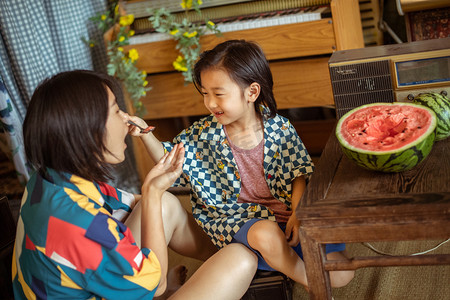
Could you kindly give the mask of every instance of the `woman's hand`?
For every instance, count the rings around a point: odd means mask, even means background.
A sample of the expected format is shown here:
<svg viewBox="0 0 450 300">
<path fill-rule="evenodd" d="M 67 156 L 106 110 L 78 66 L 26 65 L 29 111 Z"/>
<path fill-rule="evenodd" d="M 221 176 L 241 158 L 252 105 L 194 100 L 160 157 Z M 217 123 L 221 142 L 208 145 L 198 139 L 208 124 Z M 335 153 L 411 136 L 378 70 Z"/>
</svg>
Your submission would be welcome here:
<svg viewBox="0 0 450 300">
<path fill-rule="evenodd" d="M 184 160 L 184 145 L 181 143 L 174 146 L 174 147 L 170 153 L 165 153 L 158 163 L 153 167 L 147 175 L 144 182 L 142 189 L 142 193 L 147 192 L 150 190 L 158 191 L 162 193 L 169 188 L 182 173 L 182 167 Z"/>
</svg>

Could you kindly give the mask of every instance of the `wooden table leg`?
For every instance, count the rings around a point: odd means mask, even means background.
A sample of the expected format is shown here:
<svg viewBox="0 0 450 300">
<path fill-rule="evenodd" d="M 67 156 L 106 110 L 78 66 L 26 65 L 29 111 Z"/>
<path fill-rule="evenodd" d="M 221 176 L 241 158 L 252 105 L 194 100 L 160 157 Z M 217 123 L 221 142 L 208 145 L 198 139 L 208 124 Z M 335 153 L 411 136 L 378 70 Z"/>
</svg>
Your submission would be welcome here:
<svg viewBox="0 0 450 300">
<path fill-rule="evenodd" d="M 300 228 L 299 233 L 305 266 L 308 283 L 310 299 L 317 299 L 321 300 L 328 299 L 328 300 L 332 299 L 330 280 L 329 276 L 329 272 L 324 269 L 324 262 L 326 258 L 325 249 L 325 245 L 317 243 L 316 241 L 312 239 Z"/>
</svg>

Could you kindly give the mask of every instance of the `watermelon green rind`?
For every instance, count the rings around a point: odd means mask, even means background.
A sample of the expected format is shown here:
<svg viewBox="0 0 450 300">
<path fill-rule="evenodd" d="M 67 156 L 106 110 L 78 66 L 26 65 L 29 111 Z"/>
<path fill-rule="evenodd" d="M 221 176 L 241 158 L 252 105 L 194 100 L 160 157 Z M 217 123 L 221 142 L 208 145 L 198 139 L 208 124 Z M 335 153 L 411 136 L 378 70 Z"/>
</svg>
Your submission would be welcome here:
<svg viewBox="0 0 450 300">
<path fill-rule="evenodd" d="M 430 108 L 434 111 L 437 117 L 436 141 L 442 140 L 450 136 L 450 100 L 445 96 L 438 93 L 421 93 L 415 98 L 413 102 Z"/>
<path fill-rule="evenodd" d="M 400 103 L 376 103 L 364 105 L 356 108 L 350 111 L 340 118 L 336 127 L 336 136 L 340 142 L 343 153 L 350 159 L 360 166 L 367 169 L 372 170 L 386 172 L 401 172 L 411 169 L 422 161 L 427 157 L 431 150 L 435 140 L 436 134 L 437 119 L 435 114 L 432 109 L 418 104 L 406 103 Z M 381 105 L 406 105 L 415 106 L 421 109 L 427 110 L 433 117 L 430 125 L 426 132 L 415 141 L 397 149 L 389 151 L 371 151 L 357 148 L 351 145 L 345 140 L 340 135 L 341 128 L 343 123 L 346 118 L 357 110 L 372 106 L 379 106 Z"/>
</svg>

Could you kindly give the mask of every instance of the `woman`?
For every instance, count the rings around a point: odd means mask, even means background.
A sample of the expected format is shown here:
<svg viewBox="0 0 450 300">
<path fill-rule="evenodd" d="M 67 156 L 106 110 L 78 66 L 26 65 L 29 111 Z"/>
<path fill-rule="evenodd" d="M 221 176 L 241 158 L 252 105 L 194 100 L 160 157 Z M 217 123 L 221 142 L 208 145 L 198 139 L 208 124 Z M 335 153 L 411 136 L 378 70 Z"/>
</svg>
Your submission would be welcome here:
<svg viewBox="0 0 450 300">
<path fill-rule="evenodd" d="M 183 208 L 175 197 L 165 191 L 180 175 L 184 154 L 184 147 L 179 145 L 165 155 L 147 176 L 142 187 L 142 196 L 133 195 L 104 183 L 110 176 L 111 165 L 124 161 L 125 138 L 128 133 L 138 135 L 137 129 L 127 124 L 130 116 L 119 109 L 116 100 L 123 94 L 117 82 L 111 77 L 90 71 L 79 70 L 61 73 L 43 82 L 36 90 L 31 99 L 23 126 L 25 148 L 28 161 L 36 171 L 29 181 L 24 194 L 18 223 L 13 263 L 13 286 L 15 299 L 33 298 L 106 299 L 150 299 L 160 295 L 174 299 L 239 299 L 245 292 L 256 270 L 257 262 L 255 255 L 241 245 L 236 244 L 217 251 Z M 171 287 L 167 280 L 168 253 L 167 245 L 181 254 L 206 261 L 181 288 Z M 137 246 L 130 229 L 123 222 L 139 200 L 140 205 L 133 218 L 133 224 L 137 224 L 142 249 Z M 183 269 L 178 267 L 176 279 L 180 280 L 183 276 Z M 142 222 L 136 222 L 136 214 L 140 211 Z"/>
</svg>

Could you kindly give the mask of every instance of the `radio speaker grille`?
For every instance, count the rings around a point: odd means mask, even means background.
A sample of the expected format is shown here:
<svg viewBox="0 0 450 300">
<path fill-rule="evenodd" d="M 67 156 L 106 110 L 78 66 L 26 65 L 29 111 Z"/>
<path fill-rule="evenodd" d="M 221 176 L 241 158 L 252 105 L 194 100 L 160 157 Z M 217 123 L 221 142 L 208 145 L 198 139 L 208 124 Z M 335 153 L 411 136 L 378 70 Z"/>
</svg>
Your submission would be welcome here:
<svg viewBox="0 0 450 300">
<path fill-rule="evenodd" d="M 329 67 L 336 110 L 337 118 L 341 117 L 347 112 L 356 107 L 370 103 L 385 102 L 394 102 L 394 96 L 392 83 L 389 66 L 389 60 L 382 60 L 380 61 L 368 62 L 356 64 L 333 66 Z"/>
</svg>

